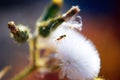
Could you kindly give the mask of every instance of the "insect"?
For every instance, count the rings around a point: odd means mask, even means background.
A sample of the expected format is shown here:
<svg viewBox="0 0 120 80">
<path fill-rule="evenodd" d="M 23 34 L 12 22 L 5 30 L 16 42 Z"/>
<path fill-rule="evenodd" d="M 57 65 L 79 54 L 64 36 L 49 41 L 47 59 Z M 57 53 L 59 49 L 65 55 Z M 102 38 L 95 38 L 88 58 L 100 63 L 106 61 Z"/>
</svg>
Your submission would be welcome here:
<svg viewBox="0 0 120 80">
<path fill-rule="evenodd" d="M 67 36 L 65 35 L 61 35 L 60 37 L 55 40 L 59 40 L 58 41 L 64 38 L 65 37 Z"/>
</svg>

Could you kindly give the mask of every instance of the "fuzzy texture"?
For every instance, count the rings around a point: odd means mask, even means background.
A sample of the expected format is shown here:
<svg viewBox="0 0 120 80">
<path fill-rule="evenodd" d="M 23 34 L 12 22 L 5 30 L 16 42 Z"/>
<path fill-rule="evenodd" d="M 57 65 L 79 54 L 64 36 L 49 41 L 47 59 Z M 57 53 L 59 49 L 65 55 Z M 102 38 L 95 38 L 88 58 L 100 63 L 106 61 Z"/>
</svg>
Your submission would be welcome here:
<svg viewBox="0 0 120 80">
<path fill-rule="evenodd" d="M 56 31 L 54 31 L 52 35 L 51 34 L 50 38 L 53 44 L 57 47 L 57 51 L 58 53 L 57 57 L 61 62 L 60 67 L 61 69 L 60 74 L 60 78 L 64 78 L 66 77 L 70 80 L 91 80 L 98 76 L 98 75 L 100 68 L 100 59 L 97 51 L 95 47 L 91 41 L 86 39 L 81 33 L 80 35 L 80 32 L 75 29 L 74 30 L 75 24 L 73 23 L 74 25 L 71 24 L 71 22 L 66 22 L 64 23 L 60 26 L 58 27 Z M 55 40 L 61 36 L 61 35 L 65 35 L 67 36 L 59 40 Z M 81 28 L 81 24 L 77 24 L 79 25 L 79 29 Z"/>
</svg>

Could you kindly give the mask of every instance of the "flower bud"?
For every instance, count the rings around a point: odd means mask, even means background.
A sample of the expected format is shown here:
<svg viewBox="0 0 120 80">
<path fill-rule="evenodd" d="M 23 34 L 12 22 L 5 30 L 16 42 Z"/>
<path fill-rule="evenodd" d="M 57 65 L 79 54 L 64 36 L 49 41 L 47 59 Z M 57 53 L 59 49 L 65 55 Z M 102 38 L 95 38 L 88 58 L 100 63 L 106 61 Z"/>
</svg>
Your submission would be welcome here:
<svg viewBox="0 0 120 80">
<path fill-rule="evenodd" d="M 61 17 L 57 17 L 59 18 L 55 18 L 50 20 L 46 22 L 41 22 L 39 26 L 39 35 L 43 36 L 41 37 L 46 37 L 50 35 L 48 34 L 52 33 L 50 32 L 57 28 L 60 24 L 64 22 L 64 19 Z"/>
<path fill-rule="evenodd" d="M 57 16 L 62 6 L 63 2 L 63 0 L 52 0 L 52 2 L 45 10 L 42 15 L 37 21 L 36 25 L 40 23 L 42 21 L 46 21 Z"/>
<path fill-rule="evenodd" d="M 17 27 L 13 21 L 9 22 L 8 23 L 8 27 L 11 31 L 11 34 L 12 36 L 15 40 L 16 41 L 19 43 L 23 43 L 27 41 L 29 37 L 29 29 L 23 25 L 17 25 Z"/>
<path fill-rule="evenodd" d="M 49 21 L 44 21 L 40 23 L 37 24 L 39 33 L 40 36 L 45 37 L 49 36 L 50 33 L 55 30 L 58 26 L 62 24 L 63 22 L 68 21 L 80 11 L 80 10 L 78 6 L 74 6 L 64 14 L 61 16 L 51 19 L 47 20 Z"/>
</svg>

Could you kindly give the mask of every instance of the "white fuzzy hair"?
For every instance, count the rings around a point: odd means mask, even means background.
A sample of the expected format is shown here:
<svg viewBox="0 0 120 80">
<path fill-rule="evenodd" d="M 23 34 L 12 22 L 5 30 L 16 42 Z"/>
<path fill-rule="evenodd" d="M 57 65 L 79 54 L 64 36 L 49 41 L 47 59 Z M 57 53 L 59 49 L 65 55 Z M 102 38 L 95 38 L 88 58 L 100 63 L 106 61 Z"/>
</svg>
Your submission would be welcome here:
<svg viewBox="0 0 120 80">
<path fill-rule="evenodd" d="M 64 22 L 63 24 L 58 27 L 56 31 L 54 31 L 52 35 L 49 37 L 51 37 L 51 41 L 57 46 L 57 51 L 58 53 L 57 58 L 61 61 L 60 68 L 61 68 L 60 75 L 61 78 L 67 77 L 70 80 L 93 80 L 96 76 L 97 78 L 100 68 L 100 59 L 97 51 L 95 47 L 91 41 L 86 39 L 82 34 L 75 29 L 74 28 L 74 26 L 69 22 Z M 66 35 L 66 37 L 64 37 L 64 38 L 60 40 L 55 40 L 60 36 L 62 35 Z M 80 27 L 79 24 L 77 25 L 81 28 L 81 24 Z M 73 28 L 71 28 L 72 26 Z"/>
</svg>

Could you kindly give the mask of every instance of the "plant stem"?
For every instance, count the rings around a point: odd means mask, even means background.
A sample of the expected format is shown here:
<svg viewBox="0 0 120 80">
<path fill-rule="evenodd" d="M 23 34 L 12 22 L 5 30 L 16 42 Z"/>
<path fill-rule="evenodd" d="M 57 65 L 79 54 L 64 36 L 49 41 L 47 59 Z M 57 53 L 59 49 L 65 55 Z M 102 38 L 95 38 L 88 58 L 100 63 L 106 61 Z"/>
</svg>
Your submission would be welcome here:
<svg viewBox="0 0 120 80">
<path fill-rule="evenodd" d="M 36 36 L 32 38 L 29 42 L 30 54 L 30 64 L 36 66 L 36 48 L 37 50 L 36 46 L 37 40 L 36 42 L 37 38 Z"/>
<path fill-rule="evenodd" d="M 10 66 L 6 66 L 1 72 L 0 70 L 0 80 L 2 79 L 4 75 L 8 72 L 8 69 L 9 71 L 11 67 Z"/>
<path fill-rule="evenodd" d="M 38 65 L 38 60 L 40 60 L 40 55 L 39 57 L 40 52 L 39 54 L 39 49 L 37 45 L 38 45 L 37 39 L 38 41 L 38 35 L 36 36 L 34 36 L 32 40 L 29 42 L 30 50 L 30 64 L 35 66 L 38 67 L 37 63 Z M 40 44 L 39 43 L 39 45 L 40 45 Z"/>
<path fill-rule="evenodd" d="M 27 67 L 19 74 L 10 80 L 22 80 L 31 73 L 36 70 L 36 67 L 34 66 L 31 66 Z"/>
<path fill-rule="evenodd" d="M 22 80 L 30 74 L 37 69 L 37 64 L 36 66 L 37 62 L 37 58 L 36 60 L 38 54 L 36 53 L 37 49 L 36 47 L 37 41 L 37 36 L 36 36 L 32 37 L 33 38 L 29 41 L 29 45 L 30 49 L 29 48 L 30 52 L 30 66 L 27 67 L 20 73 L 10 80 Z"/>
</svg>

